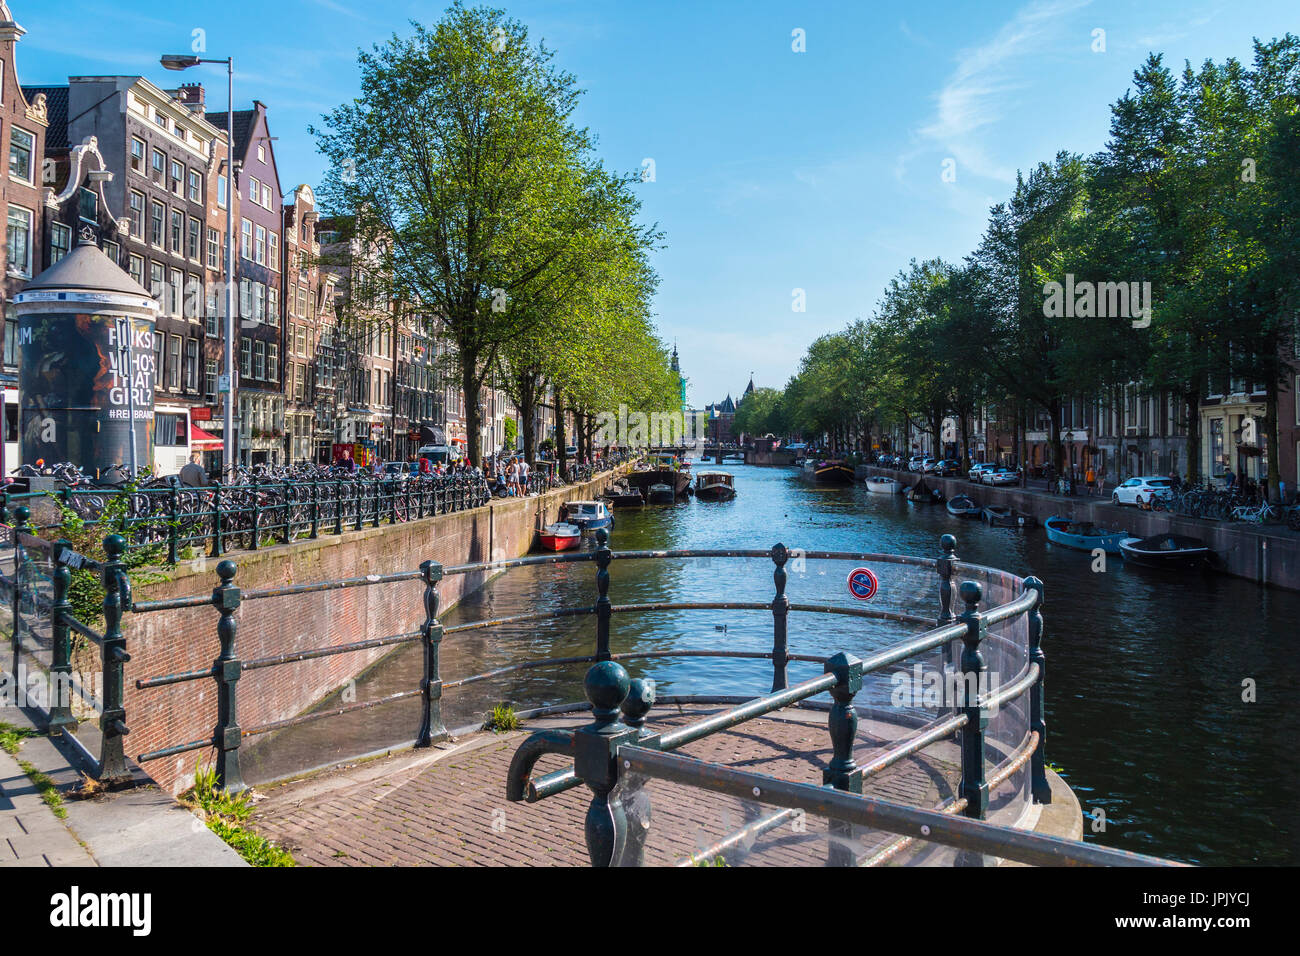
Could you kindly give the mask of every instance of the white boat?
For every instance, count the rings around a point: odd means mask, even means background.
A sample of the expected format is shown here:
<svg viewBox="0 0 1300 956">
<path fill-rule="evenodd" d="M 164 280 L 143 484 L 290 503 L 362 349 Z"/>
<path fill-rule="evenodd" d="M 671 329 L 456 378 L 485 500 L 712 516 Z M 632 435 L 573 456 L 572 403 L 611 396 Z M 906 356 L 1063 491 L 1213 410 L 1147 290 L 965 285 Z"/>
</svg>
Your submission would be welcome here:
<svg viewBox="0 0 1300 956">
<path fill-rule="evenodd" d="M 865 482 L 868 491 L 875 494 L 900 494 L 904 491 L 904 487 L 901 483 L 894 479 L 889 477 L 866 477 Z"/>
</svg>

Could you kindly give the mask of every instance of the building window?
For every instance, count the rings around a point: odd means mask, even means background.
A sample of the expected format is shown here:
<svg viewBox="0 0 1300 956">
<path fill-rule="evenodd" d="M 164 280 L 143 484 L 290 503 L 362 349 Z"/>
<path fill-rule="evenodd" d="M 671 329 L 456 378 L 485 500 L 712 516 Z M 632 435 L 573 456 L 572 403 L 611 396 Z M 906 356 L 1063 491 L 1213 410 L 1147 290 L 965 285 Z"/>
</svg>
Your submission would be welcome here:
<svg viewBox="0 0 1300 956">
<path fill-rule="evenodd" d="M 154 339 L 155 382 L 160 388 L 163 380 L 164 365 L 163 362 L 163 341 L 165 337 L 161 332 L 154 332 Z"/>
<path fill-rule="evenodd" d="M 164 130 L 168 128 L 168 119 L 165 114 L 164 114 L 156 110 L 154 112 L 154 122 Z"/>
<path fill-rule="evenodd" d="M 218 193 L 217 202 L 220 209 L 225 209 L 227 205 L 228 181 L 226 175 L 220 174 L 218 180 Z"/>
<path fill-rule="evenodd" d="M 258 265 L 266 265 L 266 241 L 267 231 L 261 224 L 255 226 L 254 255 L 254 260 Z"/>
<path fill-rule="evenodd" d="M 251 281 L 242 277 L 239 281 L 240 307 L 240 317 L 245 320 L 251 320 L 253 311 L 252 302 L 252 285 Z"/>
<path fill-rule="evenodd" d="M 185 217 L 183 213 L 177 210 L 171 210 L 170 217 L 170 233 L 171 251 L 177 255 L 184 255 L 184 243 Z"/>
<path fill-rule="evenodd" d="M 218 362 L 214 360 L 207 360 L 205 364 L 204 387 L 204 392 L 206 399 L 210 402 L 214 402 L 217 396 L 218 374 Z"/>
<path fill-rule="evenodd" d="M 35 136 L 31 133 L 16 126 L 10 126 L 9 172 L 11 176 L 28 183 L 32 183 L 34 175 L 33 163 L 35 148 Z"/>
<path fill-rule="evenodd" d="M 7 267 L 9 273 L 23 277 L 30 277 L 33 263 L 32 242 L 33 212 L 21 207 L 10 205 L 8 209 L 7 236 Z"/>
<path fill-rule="evenodd" d="M 253 310 L 253 316 L 254 320 L 260 323 L 266 321 L 266 287 L 264 283 L 260 283 L 254 282 L 252 286 Z"/>
<path fill-rule="evenodd" d="M 259 203 L 260 187 L 259 181 L 254 177 L 249 176 L 248 199 L 251 203 L 255 204 Z"/>
<path fill-rule="evenodd" d="M 79 191 L 78 204 L 78 214 L 81 221 L 94 225 L 98 225 L 98 195 L 93 191 L 84 187 Z"/>
<path fill-rule="evenodd" d="M 136 238 L 143 240 L 145 233 L 145 198 L 142 193 L 131 191 L 129 199 L 129 209 L 131 225 L 131 234 Z"/>
<path fill-rule="evenodd" d="M 267 380 L 273 383 L 278 383 L 279 379 L 279 345 L 271 342 L 267 347 Z"/>
<path fill-rule="evenodd" d="M 192 169 L 188 171 L 188 197 L 191 202 L 200 203 L 203 201 L 202 185 L 202 174 L 198 171 Z"/>
<path fill-rule="evenodd" d="M 132 138 L 131 147 L 131 155 L 130 164 L 133 171 L 141 175 L 147 175 L 146 164 L 146 145 L 143 140 L 136 138 Z"/>
<path fill-rule="evenodd" d="M 241 226 L 240 251 L 241 258 L 248 260 L 252 257 L 252 223 L 246 219 L 241 219 Z"/>
<path fill-rule="evenodd" d="M 200 220 L 191 218 L 189 221 L 189 227 L 187 253 L 188 257 L 195 261 L 201 261 L 201 239 L 203 226 Z"/>
<path fill-rule="evenodd" d="M 267 292 L 267 317 L 268 321 L 273 321 L 276 327 L 280 328 L 279 313 L 279 290 L 273 287 L 268 287 Z"/>
<path fill-rule="evenodd" d="M 220 233 L 214 228 L 208 227 L 207 232 L 207 268 L 214 270 L 219 270 L 221 258 L 220 255 Z"/>
<path fill-rule="evenodd" d="M 253 378 L 261 380 L 266 380 L 266 343 L 259 340 L 254 342 L 253 359 Z"/>
<path fill-rule="evenodd" d="M 246 377 L 251 377 L 251 340 L 244 338 L 241 339 L 240 358 L 240 374 Z"/>
<path fill-rule="evenodd" d="M 103 253 L 113 262 L 120 265 L 120 244 L 106 240 L 103 243 Z"/>
<path fill-rule="evenodd" d="M 279 236 L 273 232 L 269 236 L 269 254 L 270 260 L 269 264 L 271 269 L 278 273 L 281 269 L 279 258 Z"/>
<path fill-rule="evenodd" d="M 257 148 L 257 154 L 259 162 L 265 162 L 265 147 L 266 146 L 259 144 Z"/>
<path fill-rule="evenodd" d="M 183 163 L 173 160 L 170 164 L 170 188 L 173 193 L 178 196 L 184 196 L 184 183 L 185 167 Z"/>
<path fill-rule="evenodd" d="M 60 261 L 70 251 L 71 245 L 72 231 L 70 227 L 61 223 L 54 223 L 51 228 L 50 264 L 52 265 Z"/>
<path fill-rule="evenodd" d="M 165 215 L 165 208 L 163 204 L 155 201 L 151 205 L 151 233 L 150 240 L 153 245 L 160 248 L 164 247 Z"/>
<path fill-rule="evenodd" d="M 268 184 L 262 182 L 261 187 L 261 205 L 269 210 L 273 210 L 272 201 L 272 194 Z"/>
<path fill-rule="evenodd" d="M 156 149 L 152 151 L 151 162 L 151 175 L 154 182 L 160 185 L 164 185 L 165 181 L 166 169 L 167 162 L 166 155 L 160 150 Z"/>
<path fill-rule="evenodd" d="M 131 276 L 140 286 L 144 287 L 145 283 L 144 267 L 145 261 L 143 257 L 132 253 L 129 257 L 129 272 Z"/>
<path fill-rule="evenodd" d="M 167 375 L 168 389 L 174 391 L 179 390 L 181 378 L 181 336 L 172 335 L 169 342 Z"/>
<path fill-rule="evenodd" d="M 197 392 L 198 382 L 199 340 L 195 338 L 186 338 L 185 374 L 186 390 L 192 392 Z"/>
<path fill-rule="evenodd" d="M 150 279 L 149 290 L 151 295 L 156 299 L 161 300 L 165 290 L 165 285 L 164 268 L 162 264 L 155 262 L 150 262 Z"/>
<path fill-rule="evenodd" d="M 184 279 L 183 274 L 178 270 L 172 269 L 169 276 L 167 313 L 173 316 L 181 317 L 183 313 L 183 291 Z"/>
</svg>

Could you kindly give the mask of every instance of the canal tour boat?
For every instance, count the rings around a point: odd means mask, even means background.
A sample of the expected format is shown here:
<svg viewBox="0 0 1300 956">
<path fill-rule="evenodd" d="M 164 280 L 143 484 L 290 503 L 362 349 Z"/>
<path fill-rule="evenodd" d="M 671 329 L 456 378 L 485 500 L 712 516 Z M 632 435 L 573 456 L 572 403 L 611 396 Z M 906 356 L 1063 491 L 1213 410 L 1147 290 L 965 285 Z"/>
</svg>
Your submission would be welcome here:
<svg viewBox="0 0 1300 956">
<path fill-rule="evenodd" d="M 695 495 L 699 500 L 712 501 L 732 500 L 735 496 L 734 478 L 730 473 L 722 472 L 703 472 L 696 475 L 695 482 Z"/>
<path fill-rule="evenodd" d="M 562 518 L 565 522 L 578 526 L 584 534 L 590 534 L 601 528 L 613 529 L 613 517 L 603 501 L 582 500 L 566 502 L 563 507 Z"/>
<path fill-rule="evenodd" d="M 810 459 L 805 460 L 802 470 L 802 476 L 807 480 L 820 485 L 850 485 L 854 480 L 854 468 L 841 459 Z"/>
<path fill-rule="evenodd" d="M 865 478 L 865 484 L 869 493 L 890 495 L 903 493 L 905 489 L 903 485 L 895 479 L 890 477 L 873 477 Z"/>
<path fill-rule="evenodd" d="M 962 494 L 954 497 L 946 503 L 947 512 L 955 517 L 972 518 L 978 518 L 981 514 L 981 506 L 967 495 Z"/>
<path fill-rule="evenodd" d="M 1126 537 L 1119 542 L 1119 549 L 1126 562 L 1148 567 L 1181 570 L 1197 569 L 1205 567 L 1213 553 L 1202 540 L 1182 535 L 1162 534 L 1146 538 Z"/>
<path fill-rule="evenodd" d="M 1052 516 L 1043 523 L 1049 541 L 1073 549 L 1091 552 L 1099 548 L 1109 554 L 1120 554 L 1120 541 L 1130 537 L 1127 531 L 1107 529 L 1088 522 L 1076 522 L 1060 516 Z"/>
<path fill-rule="evenodd" d="M 557 552 L 573 549 L 578 546 L 581 539 L 582 530 L 579 526 L 565 522 L 558 522 L 545 526 L 539 533 L 541 547 L 545 550 Z"/>
<path fill-rule="evenodd" d="M 1034 515 L 1005 506 L 991 505 L 984 508 L 981 516 L 983 520 L 991 526 L 1008 527 L 1035 527 L 1038 523 Z"/>
</svg>

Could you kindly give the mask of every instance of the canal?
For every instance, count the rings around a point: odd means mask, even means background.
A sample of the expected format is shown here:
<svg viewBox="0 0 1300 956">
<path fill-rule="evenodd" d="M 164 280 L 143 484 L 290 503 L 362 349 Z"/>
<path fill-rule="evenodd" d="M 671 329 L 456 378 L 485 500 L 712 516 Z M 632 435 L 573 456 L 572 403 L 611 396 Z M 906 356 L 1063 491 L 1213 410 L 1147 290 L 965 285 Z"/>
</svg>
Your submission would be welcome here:
<svg viewBox="0 0 1300 956">
<path fill-rule="evenodd" d="M 961 560 L 1041 577 L 1046 582 L 1048 757 L 1074 789 L 1084 807 L 1086 839 L 1107 845 L 1211 865 L 1295 864 L 1300 856 L 1300 812 L 1291 796 L 1300 787 L 1293 750 L 1300 724 L 1290 692 L 1300 686 L 1300 667 L 1295 650 L 1300 594 L 1268 590 L 1241 579 L 1200 575 L 1178 576 L 1126 567 L 1116 556 L 1097 572 L 1089 555 L 1050 545 L 1041 530 L 994 529 L 951 517 L 942 506 L 912 506 L 898 497 L 870 495 L 863 486 L 818 489 L 801 481 L 794 470 L 730 465 L 739 495 L 728 503 L 697 502 L 617 512 L 610 545 L 616 550 L 786 547 L 808 550 L 891 552 L 937 558 L 940 535 L 955 533 Z M 244 764 L 247 779 L 264 780 L 407 742 L 418 724 L 417 704 L 407 700 L 305 725 L 250 746 Z M 609 595 L 615 604 L 661 601 L 770 601 L 773 564 L 765 560 L 614 561 Z M 614 652 L 683 649 L 771 650 L 771 615 L 763 612 L 702 611 L 613 616 Z M 443 645 L 444 681 L 525 659 L 590 654 L 595 642 L 591 617 L 449 634 Z M 442 618 L 446 626 L 547 607 L 590 605 L 595 597 L 593 564 L 515 569 L 496 578 Z M 448 728 L 470 726 L 498 700 L 522 708 L 580 698 L 583 666 L 542 668 L 446 692 L 444 708 Z M 629 663 L 632 675 L 655 677 L 660 693 L 757 694 L 770 690 L 771 665 L 758 659 L 663 658 Z M 867 653 L 915 630 L 820 614 L 790 615 L 790 648 L 796 654 Z M 844 580 L 852 564 L 810 561 L 792 566 L 787 591 L 793 602 L 851 604 Z M 383 660 L 347 692 L 347 699 L 373 700 L 419 685 L 420 649 L 413 645 Z M 934 574 L 884 573 L 875 604 L 930 616 L 938 613 Z M 819 673 L 815 664 L 791 664 L 791 682 Z M 1254 684 L 1255 701 L 1243 700 L 1245 681 Z"/>
</svg>

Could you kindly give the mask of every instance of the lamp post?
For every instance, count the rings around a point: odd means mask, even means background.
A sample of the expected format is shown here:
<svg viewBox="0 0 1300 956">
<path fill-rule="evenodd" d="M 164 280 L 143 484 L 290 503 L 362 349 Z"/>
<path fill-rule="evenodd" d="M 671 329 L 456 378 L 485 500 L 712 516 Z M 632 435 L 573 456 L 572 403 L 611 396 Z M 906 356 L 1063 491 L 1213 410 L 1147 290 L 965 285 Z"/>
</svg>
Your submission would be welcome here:
<svg viewBox="0 0 1300 956">
<path fill-rule="evenodd" d="M 233 481 L 236 464 L 237 446 L 234 424 L 234 279 L 233 213 L 234 181 L 233 100 L 233 58 L 209 59 L 191 55 L 163 55 L 160 64 L 168 70 L 180 71 L 205 63 L 226 64 L 228 77 L 228 101 L 226 126 L 228 149 L 226 161 L 227 184 L 226 193 L 226 311 L 224 327 L 224 350 L 225 386 L 223 412 L 223 471 Z"/>
</svg>

